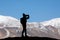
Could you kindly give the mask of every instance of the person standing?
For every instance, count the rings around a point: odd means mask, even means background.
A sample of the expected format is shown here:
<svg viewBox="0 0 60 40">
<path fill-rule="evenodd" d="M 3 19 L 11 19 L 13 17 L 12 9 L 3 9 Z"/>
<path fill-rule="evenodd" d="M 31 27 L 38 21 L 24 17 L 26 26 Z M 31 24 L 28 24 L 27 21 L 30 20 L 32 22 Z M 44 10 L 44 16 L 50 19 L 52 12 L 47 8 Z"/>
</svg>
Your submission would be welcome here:
<svg viewBox="0 0 60 40">
<path fill-rule="evenodd" d="M 23 16 L 20 20 L 21 23 L 23 28 L 22 33 L 22 37 L 24 37 L 24 32 L 25 34 L 25 38 L 27 36 L 26 27 L 27 19 L 29 19 L 29 15 L 27 15 L 24 13 L 23 12 Z"/>
</svg>

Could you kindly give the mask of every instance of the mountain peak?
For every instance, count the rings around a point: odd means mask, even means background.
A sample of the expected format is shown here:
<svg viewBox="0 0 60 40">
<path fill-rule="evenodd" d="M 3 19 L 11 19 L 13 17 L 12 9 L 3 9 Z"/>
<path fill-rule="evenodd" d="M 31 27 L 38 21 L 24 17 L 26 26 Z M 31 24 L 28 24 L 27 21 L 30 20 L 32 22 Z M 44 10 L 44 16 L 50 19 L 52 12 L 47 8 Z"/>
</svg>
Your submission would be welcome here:
<svg viewBox="0 0 60 40">
<path fill-rule="evenodd" d="M 20 26 L 19 21 L 19 20 L 13 17 L 9 16 L 0 15 L 0 26 L 7 27 L 19 27 Z"/>
<path fill-rule="evenodd" d="M 55 27 L 57 26 L 58 28 L 60 25 L 60 18 L 55 18 L 47 21 L 41 22 L 44 26 L 49 25 L 51 25 Z"/>
</svg>

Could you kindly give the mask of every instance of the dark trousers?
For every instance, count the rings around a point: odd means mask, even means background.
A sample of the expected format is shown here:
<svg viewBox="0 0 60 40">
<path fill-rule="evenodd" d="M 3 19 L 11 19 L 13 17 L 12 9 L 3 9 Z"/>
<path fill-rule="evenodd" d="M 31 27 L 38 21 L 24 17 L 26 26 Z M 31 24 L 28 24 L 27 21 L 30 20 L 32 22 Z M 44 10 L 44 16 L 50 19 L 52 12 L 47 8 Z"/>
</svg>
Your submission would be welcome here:
<svg viewBox="0 0 60 40">
<path fill-rule="evenodd" d="M 22 33 L 22 37 L 24 37 L 24 32 L 26 37 L 27 36 L 26 27 L 26 25 L 22 25 L 23 27 Z"/>
</svg>

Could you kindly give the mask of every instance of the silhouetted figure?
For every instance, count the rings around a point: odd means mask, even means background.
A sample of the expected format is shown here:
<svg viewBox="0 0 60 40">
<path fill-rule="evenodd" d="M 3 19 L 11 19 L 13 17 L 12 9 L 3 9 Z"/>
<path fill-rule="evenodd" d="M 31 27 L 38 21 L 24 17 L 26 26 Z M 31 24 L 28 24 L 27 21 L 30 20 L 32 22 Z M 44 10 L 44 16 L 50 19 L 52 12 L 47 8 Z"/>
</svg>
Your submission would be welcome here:
<svg viewBox="0 0 60 40">
<path fill-rule="evenodd" d="M 22 35 L 22 37 L 24 37 L 24 33 L 25 33 L 25 37 L 27 36 L 26 27 L 26 23 L 28 18 L 29 20 L 29 15 L 27 15 L 23 13 L 23 16 L 20 20 L 21 23 L 23 28 Z"/>
</svg>

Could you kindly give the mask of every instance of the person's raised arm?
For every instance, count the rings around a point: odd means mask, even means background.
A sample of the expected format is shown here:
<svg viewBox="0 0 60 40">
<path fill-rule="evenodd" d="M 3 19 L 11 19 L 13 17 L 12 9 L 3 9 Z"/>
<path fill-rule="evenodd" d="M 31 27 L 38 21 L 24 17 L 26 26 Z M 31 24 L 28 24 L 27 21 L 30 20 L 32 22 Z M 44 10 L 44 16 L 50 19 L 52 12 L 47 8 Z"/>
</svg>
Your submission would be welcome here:
<svg viewBox="0 0 60 40">
<path fill-rule="evenodd" d="M 27 16 L 26 19 L 29 19 L 29 15 L 25 15 Z"/>
</svg>

